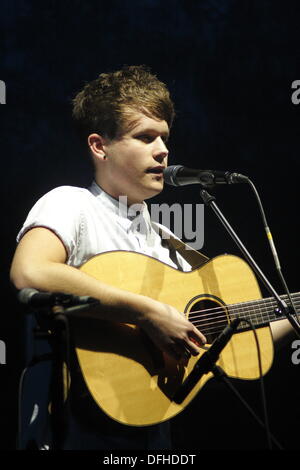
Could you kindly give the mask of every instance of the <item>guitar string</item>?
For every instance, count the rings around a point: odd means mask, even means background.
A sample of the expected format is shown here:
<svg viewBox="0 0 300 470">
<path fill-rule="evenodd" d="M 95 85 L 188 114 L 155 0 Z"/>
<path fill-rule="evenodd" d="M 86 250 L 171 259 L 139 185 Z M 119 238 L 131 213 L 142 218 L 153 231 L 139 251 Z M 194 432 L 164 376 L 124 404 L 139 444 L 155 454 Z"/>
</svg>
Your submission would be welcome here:
<svg viewBox="0 0 300 470">
<path fill-rule="evenodd" d="M 283 319 L 284 315 L 279 317 L 275 313 L 271 313 L 267 310 L 261 313 L 260 317 L 257 313 L 250 311 L 240 310 L 238 313 L 237 311 L 233 312 L 231 310 L 229 317 L 237 317 L 243 315 L 247 318 L 257 319 L 257 323 L 264 323 L 267 321 L 271 321 L 277 318 L 279 319 Z M 220 310 L 212 314 L 208 314 L 201 316 L 202 315 L 192 316 L 190 321 L 194 322 L 198 320 L 201 324 L 206 321 L 217 320 L 220 318 L 227 318 L 224 313 L 224 312 L 221 308 Z M 216 315 L 216 313 L 220 314 L 222 315 Z"/>
<path fill-rule="evenodd" d="M 227 316 L 224 312 L 226 306 L 222 307 L 219 307 L 211 309 L 202 310 L 191 312 L 189 316 L 194 320 L 200 319 L 200 321 L 214 320 L 218 318 L 223 318 Z M 263 320 L 263 314 L 266 319 L 271 319 L 276 318 L 276 314 L 271 312 L 270 313 L 270 308 L 265 308 L 264 310 L 260 310 L 259 314 L 252 311 L 251 306 L 247 309 L 243 308 L 243 309 L 239 308 L 234 311 L 228 308 L 229 312 L 229 317 L 235 317 L 243 314 L 246 316 L 250 316 L 258 319 L 260 314 L 261 318 L 259 319 Z M 200 315 L 194 315 L 194 313 L 200 313 Z M 220 313 L 219 317 L 216 315 Z M 205 314 L 202 312 L 207 312 Z"/>
<path fill-rule="evenodd" d="M 208 325 L 200 325 L 202 326 L 198 329 L 202 332 L 207 335 L 210 334 L 219 334 L 224 326 L 224 322 L 220 322 L 223 324 L 219 326 L 219 329 L 215 324 L 207 326 Z M 238 328 L 238 330 L 242 330 L 243 332 L 244 328 Z M 197 328 L 200 326 L 197 324 L 195 324 L 196 328 Z M 240 331 L 236 331 L 238 332 Z"/>
<path fill-rule="evenodd" d="M 210 316 L 213 321 L 214 319 L 213 325 L 220 323 L 224 324 L 224 320 L 228 319 L 224 315 L 224 308 L 217 307 L 211 309 L 201 310 L 194 312 L 189 313 L 193 315 L 190 321 L 196 326 L 200 326 L 202 322 L 202 328 L 206 326 L 210 326 L 211 328 L 212 323 L 210 322 L 206 323 Z M 245 313 L 245 309 L 238 308 L 234 310 L 238 310 L 240 311 L 229 312 L 234 314 L 234 316 L 238 316 L 238 314 L 242 312 L 246 316 L 249 318 L 255 318 L 255 316 L 257 320 L 263 320 L 263 318 L 259 319 L 257 313 L 250 311 Z M 272 320 L 278 316 L 274 313 L 269 313 L 268 318 L 265 318 L 263 322 L 259 323 L 265 323 L 269 320 Z M 194 316 L 193 314 L 199 312 L 214 312 L 209 314 L 199 315 Z M 265 313 L 269 311 L 269 305 L 268 308 L 265 308 Z M 295 303 L 298 308 L 300 302 L 299 301 Z M 216 313 L 222 313 L 222 315 L 216 316 Z M 226 307 L 231 307 L 229 306 L 223 306 Z M 250 310 L 252 308 L 249 306 Z M 273 304 L 276 306 L 276 303 Z M 284 316 L 281 317 L 284 318 Z"/>
<path fill-rule="evenodd" d="M 229 311 L 229 316 L 234 317 L 244 314 L 245 317 L 254 318 L 263 322 L 267 320 L 272 320 L 279 317 L 274 312 L 270 312 L 270 308 L 266 307 L 265 309 L 260 311 L 260 316 L 255 312 L 251 311 L 250 307 L 248 312 L 244 309 L 236 309 L 234 312 L 232 308 L 230 312 Z M 224 312 L 224 308 L 215 308 L 213 309 L 209 309 L 201 311 L 194 312 L 190 312 L 190 317 L 191 317 L 190 321 L 200 320 L 200 322 L 206 321 L 213 320 L 226 317 Z M 199 312 L 203 314 L 198 315 L 192 315 Z M 296 306 L 299 307 L 299 302 L 296 302 Z M 284 314 L 280 317 L 284 319 Z M 210 312 L 205 314 L 202 312 Z M 220 313 L 222 315 L 217 315 Z"/>
<path fill-rule="evenodd" d="M 253 316 L 261 314 L 264 314 L 269 311 L 269 314 L 273 317 L 277 315 L 272 311 L 273 306 L 276 309 L 277 303 L 271 299 L 261 299 L 254 301 L 247 302 L 243 302 L 236 304 L 230 304 L 222 306 L 211 307 L 207 309 L 191 311 L 192 312 L 188 312 L 193 315 L 193 319 L 198 318 L 203 318 L 211 316 L 213 318 L 215 318 L 215 314 L 219 311 L 220 312 L 224 312 L 224 308 L 225 309 L 231 310 L 232 313 L 237 314 L 242 312 L 248 314 L 247 309 L 250 310 Z M 259 311 L 258 313 L 252 312 L 253 307 L 257 309 L 257 305 L 253 305 L 258 302 L 264 303 L 263 307 Z M 299 304 L 300 298 L 299 295 L 299 300 L 296 300 L 295 304 Z M 195 313 L 199 313 L 202 315 L 194 316 Z M 204 312 L 213 312 L 208 315 Z"/>
<path fill-rule="evenodd" d="M 202 323 L 201 325 L 201 322 L 193 322 L 193 319 L 191 320 L 194 325 L 202 331 L 207 334 L 218 333 L 220 332 L 220 329 L 221 325 L 219 325 L 217 324 L 222 324 L 222 329 L 224 327 L 224 323 L 226 324 L 228 323 L 224 322 L 224 317 L 221 318 L 223 319 L 213 323 Z M 262 325 L 262 323 L 261 321 L 258 325 Z M 266 321 L 262 322 L 264 323 L 269 323 Z M 242 328 L 237 328 L 240 329 L 244 329 Z M 245 321 L 247 320 L 246 318 Z"/>
<path fill-rule="evenodd" d="M 260 299 L 243 302 L 241 302 L 233 304 L 229 304 L 222 306 L 218 305 L 217 307 L 210 307 L 209 309 L 197 310 L 191 313 L 195 313 L 203 311 L 208 311 L 220 308 L 235 308 L 239 309 L 244 307 L 248 308 L 257 307 L 253 304 L 259 303 L 258 304 L 260 303 L 264 305 L 264 308 L 270 304 L 275 305 L 276 307 L 277 303 L 273 298 L 269 298 L 265 299 Z M 300 301 L 300 294 L 297 294 L 299 299 Z M 282 296 L 285 298 L 288 296 Z M 297 297 L 295 300 L 298 301 Z M 296 297 L 296 294 L 293 296 Z"/>
</svg>

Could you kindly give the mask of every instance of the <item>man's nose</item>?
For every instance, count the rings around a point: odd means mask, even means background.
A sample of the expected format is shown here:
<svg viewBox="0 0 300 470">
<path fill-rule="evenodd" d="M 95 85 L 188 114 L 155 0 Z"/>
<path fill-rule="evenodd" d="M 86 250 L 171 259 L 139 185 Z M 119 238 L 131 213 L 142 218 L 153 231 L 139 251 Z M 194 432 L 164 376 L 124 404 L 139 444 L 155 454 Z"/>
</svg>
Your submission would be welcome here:
<svg viewBox="0 0 300 470">
<path fill-rule="evenodd" d="M 165 143 L 161 137 L 159 137 L 156 142 L 156 145 L 154 154 L 154 158 L 157 160 L 161 161 L 168 156 L 169 151 L 168 150 Z"/>
</svg>

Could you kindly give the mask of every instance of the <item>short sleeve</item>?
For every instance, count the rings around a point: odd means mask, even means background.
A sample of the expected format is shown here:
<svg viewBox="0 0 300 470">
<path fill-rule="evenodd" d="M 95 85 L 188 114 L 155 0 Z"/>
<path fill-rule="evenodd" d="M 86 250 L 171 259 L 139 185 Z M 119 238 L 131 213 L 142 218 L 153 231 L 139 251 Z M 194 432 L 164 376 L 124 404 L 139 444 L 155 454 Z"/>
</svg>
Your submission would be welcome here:
<svg viewBox="0 0 300 470">
<path fill-rule="evenodd" d="M 87 190 L 69 186 L 63 186 L 54 189 L 46 194 L 37 201 L 30 211 L 20 231 L 17 236 L 17 242 L 19 242 L 26 232 L 35 227 L 44 227 L 49 229 L 57 235 L 65 246 L 68 255 L 68 259 L 74 256 L 74 252 L 80 243 L 81 227 L 82 214 L 81 205 L 82 192 Z"/>
</svg>

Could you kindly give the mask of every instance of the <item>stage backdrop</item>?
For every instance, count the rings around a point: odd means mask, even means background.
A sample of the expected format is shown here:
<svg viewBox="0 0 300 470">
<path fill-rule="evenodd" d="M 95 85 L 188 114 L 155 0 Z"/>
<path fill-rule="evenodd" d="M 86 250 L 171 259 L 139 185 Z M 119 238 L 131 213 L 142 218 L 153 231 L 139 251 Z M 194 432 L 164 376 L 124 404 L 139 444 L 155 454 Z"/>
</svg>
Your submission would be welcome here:
<svg viewBox="0 0 300 470">
<path fill-rule="evenodd" d="M 16 235 L 33 203 L 44 193 L 59 185 L 85 186 L 91 181 L 92 175 L 89 159 L 76 140 L 71 123 L 71 100 L 75 93 L 100 73 L 117 69 L 124 64 L 146 64 L 168 85 L 176 105 L 177 116 L 170 139 L 170 164 L 180 164 L 193 168 L 237 171 L 249 176 L 256 185 L 263 203 L 290 291 L 299 291 L 298 261 L 299 145 L 300 94 L 296 93 L 300 82 L 298 21 L 299 17 L 298 1 L 239 0 L 136 0 L 60 1 L 2 0 L 0 17 L 0 61 L 1 171 L 2 243 L 1 296 L 2 314 L 0 336 L 2 351 L 7 352 L 0 365 L 1 383 L 1 449 L 14 449 L 17 420 L 18 382 L 24 362 L 24 334 L 23 311 L 9 282 L 8 273 L 15 246 Z M 266 444 L 263 432 L 229 392 L 212 381 L 184 413 L 174 420 L 174 434 L 178 449 L 264 448 Z M 277 276 L 256 201 L 248 185 L 220 187 L 215 194 L 219 205 L 255 259 L 279 292 L 283 291 Z M 273 367 L 265 378 L 271 429 L 287 449 L 297 447 L 295 431 L 299 428 L 299 404 L 296 391 L 299 365 L 291 363 L 292 349 L 290 343 L 275 359 Z M 203 252 L 212 257 L 225 252 L 239 254 L 238 250 L 210 210 L 205 207 L 205 226 Z M 197 185 L 180 189 L 168 188 L 153 203 L 202 204 Z M 262 415 L 259 383 L 238 384 L 245 395 Z M 195 423 L 204 422 L 205 426 L 195 432 Z"/>
</svg>

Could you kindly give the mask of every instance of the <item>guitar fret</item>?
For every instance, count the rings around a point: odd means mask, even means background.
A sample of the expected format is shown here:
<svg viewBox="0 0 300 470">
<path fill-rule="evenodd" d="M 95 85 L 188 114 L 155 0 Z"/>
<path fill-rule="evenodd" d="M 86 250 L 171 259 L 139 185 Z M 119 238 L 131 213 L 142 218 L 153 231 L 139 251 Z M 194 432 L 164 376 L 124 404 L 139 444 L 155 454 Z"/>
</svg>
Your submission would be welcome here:
<svg viewBox="0 0 300 470">
<path fill-rule="evenodd" d="M 261 327 L 277 319 L 285 318 L 285 314 L 278 314 L 274 311 L 277 307 L 277 301 L 273 298 L 265 298 L 261 299 L 249 301 L 229 305 L 225 305 L 229 316 L 228 320 L 232 321 L 236 318 L 240 318 L 246 320 L 245 322 L 241 321 L 241 323 L 238 327 L 238 330 L 242 331 L 249 328 L 250 324 L 254 327 Z M 225 326 L 224 307 L 215 307 L 198 311 L 194 311 L 190 319 L 196 327 L 200 329 L 206 335 L 219 333 Z M 297 312 L 300 312 L 300 293 L 291 295 Z M 288 296 L 282 296 L 282 299 L 286 300 Z"/>
<path fill-rule="evenodd" d="M 280 313 L 277 315 L 275 311 L 278 305 L 276 299 L 272 298 L 263 298 L 258 300 L 243 302 L 239 304 L 235 304 L 234 306 L 227 306 L 230 313 L 233 318 L 239 317 L 244 318 L 249 321 L 255 326 L 264 324 L 274 320 L 277 318 L 283 318 L 286 316 Z M 294 305 L 295 303 L 296 312 L 300 313 L 300 293 L 295 293 L 291 295 Z M 288 296 L 284 294 L 281 298 L 288 303 Z"/>
</svg>

